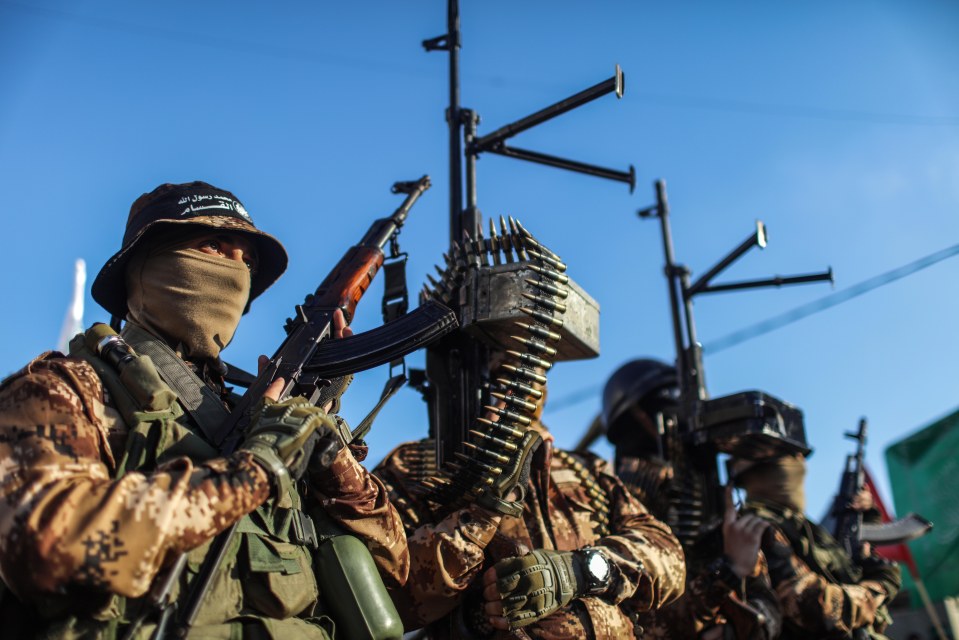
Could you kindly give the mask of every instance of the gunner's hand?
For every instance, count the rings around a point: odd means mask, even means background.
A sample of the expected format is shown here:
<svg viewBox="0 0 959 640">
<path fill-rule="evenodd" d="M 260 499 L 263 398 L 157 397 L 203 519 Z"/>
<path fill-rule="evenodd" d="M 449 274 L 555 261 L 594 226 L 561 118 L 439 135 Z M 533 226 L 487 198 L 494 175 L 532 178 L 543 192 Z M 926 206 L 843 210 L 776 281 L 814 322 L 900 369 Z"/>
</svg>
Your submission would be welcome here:
<svg viewBox="0 0 959 640">
<path fill-rule="evenodd" d="M 585 593 L 587 586 L 581 572 L 576 570 L 575 552 L 539 549 L 519 557 L 507 558 L 498 562 L 485 573 L 483 595 L 486 602 L 484 607 L 491 626 L 502 630 L 513 629 L 528 625 L 566 606 L 575 598 Z"/>
<path fill-rule="evenodd" d="M 740 515 L 737 511 L 732 496 L 732 485 L 726 487 L 725 494 L 725 510 L 723 524 L 723 550 L 733 572 L 741 578 L 751 575 L 756 565 L 763 534 L 769 526 L 769 522 L 753 514 Z"/>
<path fill-rule="evenodd" d="M 265 394 L 253 412 L 253 420 L 246 438 L 239 448 L 251 453 L 256 461 L 271 475 L 278 490 L 290 479 L 289 467 L 300 465 L 305 454 L 304 446 L 313 434 L 328 435 L 333 433 L 336 425 L 324 410 L 311 404 L 304 397 L 293 397 L 279 402 Z"/>
<path fill-rule="evenodd" d="M 853 497 L 848 506 L 852 511 L 865 512 L 874 508 L 874 502 L 873 495 L 867 487 L 864 487 Z"/>
</svg>

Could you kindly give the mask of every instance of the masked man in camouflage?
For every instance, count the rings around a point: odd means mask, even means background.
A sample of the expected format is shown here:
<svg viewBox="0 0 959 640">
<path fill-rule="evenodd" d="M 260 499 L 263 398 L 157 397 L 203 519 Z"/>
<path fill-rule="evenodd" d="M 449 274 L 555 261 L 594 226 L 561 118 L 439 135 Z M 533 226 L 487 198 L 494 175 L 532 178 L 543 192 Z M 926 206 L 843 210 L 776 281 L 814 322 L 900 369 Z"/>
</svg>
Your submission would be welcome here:
<svg viewBox="0 0 959 640">
<path fill-rule="evenodd" d="M 728 490 L 726 507 L 722 522 L 698 537 L 685 548 L 688 577 L 686 591 L 680 599 L 664 608 L 642 614 L 640 620 L 647 637 L 668 640 L 699 638 L 706 640 L 770 640 L 780 635 L 781 614 L 776 596 L 772 589 L 764 555 L 759 551 L 761 537 L 768 526 L 767 522 L 754 515 L 738 514 Z M 602 413 L 602 429 L 614 445 L 617 474 L 638 499 L 657 517 L 668 522 L 675 518 L 677 510 L 674 500 L 686 484 L 675 475 L 684 471 L 683 465 L 678 469 L 670 462 L 671 448 L 679 444 L 667 431 L 676 430 L 678 380 L 675 368 L 662 362 L 649 359 L 636 359 L 626 363 L 612 374 L 604 387 Z M 681 449 L 671 455 L 684 455 Z"/>
<path fill-rule="evenodd" d="M 858 559 L 854 561 L 825 529 L 811 521 L 804 515 L 805 501 L 803 484 L 806 468 L 804 455 L 796 454 L 761 463 L 735 461 L 731 468 L 735 484 L 747 490 L 746 510 L 773 524 L 763 538 L 762 549 L 767 559 L 771 580 L 780 601 L 784 619 L 782 637 L 787 639 L 826 638 L 884 638 L 881 634 L 891 621 L 885 605 L 897 594 L 901 585 L 901 575 L 897 566 L 871 553 L 866 543 Z M 872 505 L 858 497 L 851 506 L 866 511 Z"/>
<path fill-rule="evenodd" d="M 384 480 L 405 520 L 411 557 L 411 575 L 405 587 L 392 591 L 407 628 L 427 626 L 430 638 L 632 639 L 637 631 L 631 613 L 658 608 L 682 594 L 685 574 L 682 550 L 667 526 L 650 515 L 613 474 L 609 464 L 593 454 L 576 454 L 554 448 L 550 432 L 538 420 L 532 424 L 544 442 L 533 455 L 519 518 L 503 515 L 475 504 L 449 513 L 424 495 L 420 482 L 433 459 L 432 440 L 404 444 L 389 454 L 374 472 Z"/>
<path fill-rule="evenodd" d="M 238 531 L 190 633 L 191 638 L 330 638 L 333 629 L 321 606 L 311 555 L 317 543 L 311 515 L 331 519 L 340 530 L 358 536 L 372 552 L 385 579 L 399 585 L 407 578 L 408 558 L 402 525 L 378 481 L 370 477 L 336 435 L 332 418 L 300 397 L 277 402 L 279 386 L 268 389 L 237 452 L 220 457 L 208 434 L 224 419 L 231 401 L 219 352 L 230 343 L 242 314 L 283 273 L 288 258 L 280 242 L 256 228 L 235 195 L 202 182 L 163 185 L 133 202 L 120 251 L 108 261 L 93 284 L 92 296 L 112 314 L 127 321 L 120 335 L 138 356 L 112 363 L 91 335 L 109 336 L 103 327 L 73 340 L 70 356 L 48 351 L 0 384 L 0 571 L 6 591 L 2 598 L 4 634 L 43 637 L 86 638 L 151 637 L 158 615 L 147 604 L 151 584 L 155 589 L 181 554 L 186 554 L 186 569 L 172 588 L 172 598 L 181 604 L 214 536 L 238 521 Z M 349 335 L 341 314 L 336 315 L 336 335 Z M 312 458 L 303 452 L 304 443 L 316 444 Z"/>
</svg>

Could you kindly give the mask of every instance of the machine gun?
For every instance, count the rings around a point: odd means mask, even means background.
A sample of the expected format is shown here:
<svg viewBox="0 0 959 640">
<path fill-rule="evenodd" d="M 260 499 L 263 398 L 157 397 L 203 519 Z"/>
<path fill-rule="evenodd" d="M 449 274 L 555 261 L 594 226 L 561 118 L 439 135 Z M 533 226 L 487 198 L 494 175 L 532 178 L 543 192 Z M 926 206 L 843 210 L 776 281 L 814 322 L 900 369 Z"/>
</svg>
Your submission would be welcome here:
<svg viewBox="0 0 959 640">
<path fill-rule="evenodd" d="M 617 170 L 508 145 L 509 140 L 525 131 L 606 95 L 624 96 L 625 78 L 618 64 L 612 77 L 484 135 L 479 133 L 480 114 L 459 104 L 460 0 L 447 0 L 447 32 L 421 42 L 427 52 L 441 51 L 449 54 L 449 105 L 445 115 L 449 133 L 450 203 L 450 249 L 436 279 L 432 278 L 420 298 L 441 300 L 455 308 L 462 329 L 428 348 L 425 369 L 411 372 L 411 380 L 428 404 L 431 437 L 435 440 L 435 451 L 420 451 L 423 467 L 410 473 L 433 487 L 433 499 L 444 508 L 477 498 L 521 455 L 516 453 L 542 398 L 546 371 L 558 360 L 598 356 L 598 305 L 566 276 L 564 263 L 513 219 L 489 220 L 489 235 L 485 237 L 477 196 L 477 160 L 486 152 L 628 184 L 631 192 L 635 184 L 635 169 Z"/>
<path fill-rule="evenodd" d="M 866 485 L 866 474 L 864 461 L 867 438 L 867 421 L 865 417 L 860 419 L 857 432 L 847 432 L 843 435 L 857 442 L 855 453 L 847 455 L 838 490 L 826 519 L 822 523 L 833 535 L 851 559 L 860 558 L 863 542 L 879 545 L 897 545 L 922 536 L 929 532 L 934 525 L 917 514 L 911 513 L 894 521 L 883 523 L 864 523 L 862 511 L 850 508 L 850 504 Z"/>
<path fill-rule="evenodd" d="M 230 455 L 242 441 L 252 418 L 252 410 L 270 384 L 279 377 L 285 380 L 279 399 L 301 394 L 314 404 L 322 401 L 322 393 L 333 378 L 378 366 L 422 347 L 455 328 L 457 319 L 449 309 L 433 300 L 379 328 L 338 340 L 330 340 L 335 310 L 341 309 L 348 323 L 352 319 L 357 305 L 384 262 L 384 247 L 396 238 L 414 203 L 430 186 L 429 176 L 424 176 L 418 180 L 393 184 L 393 192 L 407 195 L 392 215 L 375 221 L 358 244 L 350 248 L 316 290 L 295 308 L 294 317 L 287 319 L 285 327 L 287 336 L 260 374 L 251 380 L 245 393 L 212 437 L 222 455 Z M 186 554 L 182 554 L 164 578 L 154 585 L 147 613 L 160 611 L 154 638 L 187 637 L 199 611 L 219 573 L 238 528 L 236 523 L 214 539 L 203 565 L 192 584 L 184 607 L 178 611 L 170 596 L 186 565 Z M 389 616 L 389 599 L 383 590 L 380 604 L 384 615 Z M 127 636 L 131 636 L 143 621 L 143 616 L 128 628 Z M 232 378 L 239 381 L 243 376 L 234 369 Z"/>
<path fill-rule="evenodd" d="M 637 212 L 641 219 L 659 218 L 661 228 L 680 393 L 676 428 L 666 430 L 663 450 L 674 467 L 675 479 L 669 523 L 684 546 L 694 544 L 706 530 L 722 518 L 723 501 L 716 456 L 722 452 L 736 457 L 756 460 L 792 452 L 808 453 L 801 410 L 762 391 L 748 391 L 713 399 L 708 396 L 703 368 L 702 347 L 697 338 L 693 312 L 693 297 L 705 293 L 833 280 L 831 269 L 821 273 L 713 285 L 712 280 L 753 247 L 765 248 L 767 242 L 766 227 L 758 220 L 755 231 L 703 275 L 692 283 L 689 268 L 675 263 L 665 181 L 655 182 L 656 204 Z"/>
</svg>

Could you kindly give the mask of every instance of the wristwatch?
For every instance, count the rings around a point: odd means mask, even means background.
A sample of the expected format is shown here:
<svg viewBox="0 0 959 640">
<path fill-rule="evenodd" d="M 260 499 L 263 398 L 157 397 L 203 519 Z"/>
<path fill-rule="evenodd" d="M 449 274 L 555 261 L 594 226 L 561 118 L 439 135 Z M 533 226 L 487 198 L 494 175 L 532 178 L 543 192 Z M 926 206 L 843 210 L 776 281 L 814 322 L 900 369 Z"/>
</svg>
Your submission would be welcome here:
<svg viewBox="0 0 959 640">
<path fill-rule="evenodd" d="M 593 548 L 585 548 L 579 551 L 583 576 L 585 578 L 587 595 L 596 595 L 604 593 L 609 587 L 611 580 L 611 569 L 610 562 L 601 550 Z"/>
</svg>

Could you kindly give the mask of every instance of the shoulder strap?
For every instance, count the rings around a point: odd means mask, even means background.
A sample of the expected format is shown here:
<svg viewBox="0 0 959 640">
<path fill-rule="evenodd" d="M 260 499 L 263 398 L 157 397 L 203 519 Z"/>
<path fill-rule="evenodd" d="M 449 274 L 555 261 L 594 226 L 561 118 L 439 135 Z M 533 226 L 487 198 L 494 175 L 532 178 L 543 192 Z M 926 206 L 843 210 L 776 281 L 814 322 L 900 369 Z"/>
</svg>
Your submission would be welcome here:
<svg viewBox="0 0 959 640">
<path fill-rule="evenodd" d="M 139 353 L 150 357 L 164 382 L 175 392 L 180 403 L 198 427 L 206 440 L 211 443 L 221 442 L 221 427 L 230 413 L 215 392 L 200 379 L 181 358 L 176 355 L 165 343 L 128 321 L 120 335 Z"/>
</svg>

